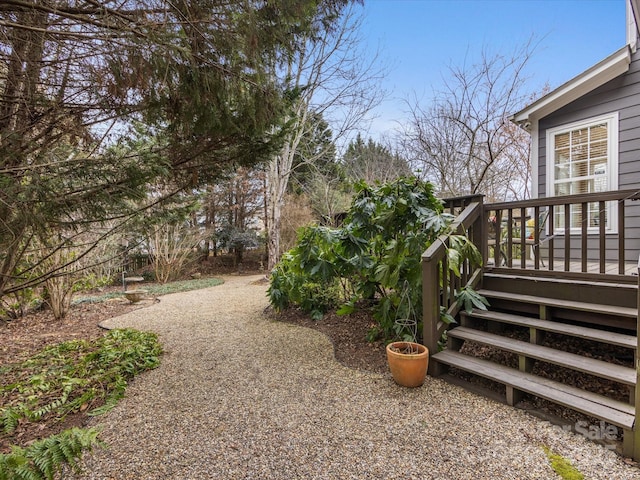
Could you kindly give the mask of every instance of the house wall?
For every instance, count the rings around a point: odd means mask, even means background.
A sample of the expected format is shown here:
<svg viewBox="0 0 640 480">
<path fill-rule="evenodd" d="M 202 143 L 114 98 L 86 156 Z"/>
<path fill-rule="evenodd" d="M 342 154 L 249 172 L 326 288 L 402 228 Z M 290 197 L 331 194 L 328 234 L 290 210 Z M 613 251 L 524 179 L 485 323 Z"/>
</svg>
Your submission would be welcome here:
<svg viewBox="0 0 640 480">
<path fill-rule="evenodd" d="M 538 197 L 546 197 L 546 163 L 546 133 L 548 129 L 614 112 L 619 113 L 618 189 L 640 188 L 640 49 L 632 55 L 629 71 L 540 120 L 538 133 Z M 626 241 L 625 258 L 629 261 L 637 261 L 640 254 L 640 202 L 626 202 L 626 224 L 625 233 Z M 597 244 L 593 241 L 589 242 L 590 259 L 598 259 Z M 607 235 L 607 244 L 616 245 L 618 235 Z M 572 251 L 579 251 L 579 239 L 576 238 L 571 247 Z"/>
</svg>

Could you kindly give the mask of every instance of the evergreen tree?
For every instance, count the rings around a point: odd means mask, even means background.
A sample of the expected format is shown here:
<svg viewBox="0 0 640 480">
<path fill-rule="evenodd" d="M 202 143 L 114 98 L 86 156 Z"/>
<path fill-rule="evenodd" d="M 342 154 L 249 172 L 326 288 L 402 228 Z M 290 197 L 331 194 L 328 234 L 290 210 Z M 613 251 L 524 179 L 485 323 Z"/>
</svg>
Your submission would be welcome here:
<svg viewBox="0 0 640 480">
<path fill-rule="evenodd" d="M 275 60 L 293 56 L 308 35 L 317 30 L 318 12 L 338 11 L 348 0 L 271 0 L 267 1 L 243 0 L 142 0 L 134 2 L 79 0 L 41 0 L 33 2 L 7 0 L 0 7 L 0 297 L 36 285 L 57 274 L 95 248 L 99 241 L 125 229 L 127 219 L 151 205 L 157 206 L 180 191 L 210 182 L 232 164 L 252 164 L 270 156 L 283 134 L 283 115 L 294 96 L 274 80 L 273 71 Z M 66 250 L 65 264 L 41 268 L 60 249 Z M 322 14 L 328 28 L 334 16 Z M 84 233 L 91 233 L 94 239 L 88 242 Z"/>
<path fill-rule="evenodd" d="M 393 152 L 387 147 L 369 138 L 367 142 L 363 140 L 360 134 L 348 146 L 342 160 L 346 176 L 351 182 L 362 181 L 369 184 L 373 184 L 376 182 L 385 183 L 401 177 L 412 175 L 407 161 L 398 154 Z"/>
<path fill-rule="evenodd" d="M 317 175 L 328 176 L 339 178 L 343 175 L 340 166 L 336 161 L 336 148 L 332 138 L 332 132 L 327 122 L 323 119 L 321 114 L 313 113 L 309 122 L 307 132 L 302 138 L 294 156 L 292 170 L 292 176 L 289 188 L 292 192 L 300 193 L 308 191 Z"/>
</svg>

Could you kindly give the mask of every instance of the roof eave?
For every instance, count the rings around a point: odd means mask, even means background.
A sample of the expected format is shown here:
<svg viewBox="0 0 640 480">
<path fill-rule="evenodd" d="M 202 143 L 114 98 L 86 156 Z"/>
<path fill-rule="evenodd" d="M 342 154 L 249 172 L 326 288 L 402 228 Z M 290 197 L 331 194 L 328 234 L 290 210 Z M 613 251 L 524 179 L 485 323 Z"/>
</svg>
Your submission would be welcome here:
<svg viewBox="0 0 640 480">
<path fill-rule="evenodd" d="M 625 46 L 589 69 L 567 82 L 510 117 L 511 121 L 527 129 L 531 122 L 541 118 L 559 109 L 629 70 L 631 59 L 631 51 L 628 45 Z"/>
</svg>

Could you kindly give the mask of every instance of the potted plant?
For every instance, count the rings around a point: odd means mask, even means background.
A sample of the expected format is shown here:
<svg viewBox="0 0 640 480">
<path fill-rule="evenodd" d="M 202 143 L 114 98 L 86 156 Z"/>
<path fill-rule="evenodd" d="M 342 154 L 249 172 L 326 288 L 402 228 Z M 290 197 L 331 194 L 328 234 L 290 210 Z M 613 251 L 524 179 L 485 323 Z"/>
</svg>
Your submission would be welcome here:
<svg viewBox="0 0 640 480">
<path fill-rule="evenodd" d="M 401 386 L 410 387 L 419 387 L 424 383 L 428 366 L 428 357 L 429 353 L 426 347 L 416 342 L 398 341 L 388 344 L 386 349 L 387 359 L 392 376 L 395 382 Z"/>
<path fill-rule="evenodd" d="M 425 346 L 417 342 L 417 320 L 410 297 L 409 284 L 405 281 L 398 308 L 398 312 L 406 312 L 406 318 L 396 318 L 394 325 L 397 334 L 403 337 L 403 340 L 391 342 L 386 347 L 387 360 L 394 381 L 401 386 L 410 387 L 420 387 L 424 382 L 427 373 L 429 351 Z"/>
</svg>

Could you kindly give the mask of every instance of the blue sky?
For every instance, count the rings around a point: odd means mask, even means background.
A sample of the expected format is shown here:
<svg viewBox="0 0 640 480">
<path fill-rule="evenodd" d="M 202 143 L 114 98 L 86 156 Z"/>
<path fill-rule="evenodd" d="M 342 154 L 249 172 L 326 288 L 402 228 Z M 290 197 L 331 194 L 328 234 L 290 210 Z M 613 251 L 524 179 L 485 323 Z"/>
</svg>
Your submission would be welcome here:
<svg viewBox="0 0 640 480">
<path fill-rule="evenodd" d="M 389 93 L 388 99 L 373 112 L 378 117 L 373 123 L 370 136 L 377 137 L 406 117 L 403 100 L 417 96 L 425 106 L 435 91 L 440 89 L 449 64 L 462 65 L 466 57 L 468 63 L 478 58 L 483 47 L 491 53 L 511 54 L 517 46 L 522 46 L 533 35 L 538 44 L 528 70 L 530 91 L 539 91 L 546 82 L 554 88 L 574 77 L 622 47 L 626 41 L 625 0 L 365 0 L 363 34 L 366 49 L 370 51 L 380 48 L 382 61 L 390 67 L 383 86 Z"/>
</svg>

